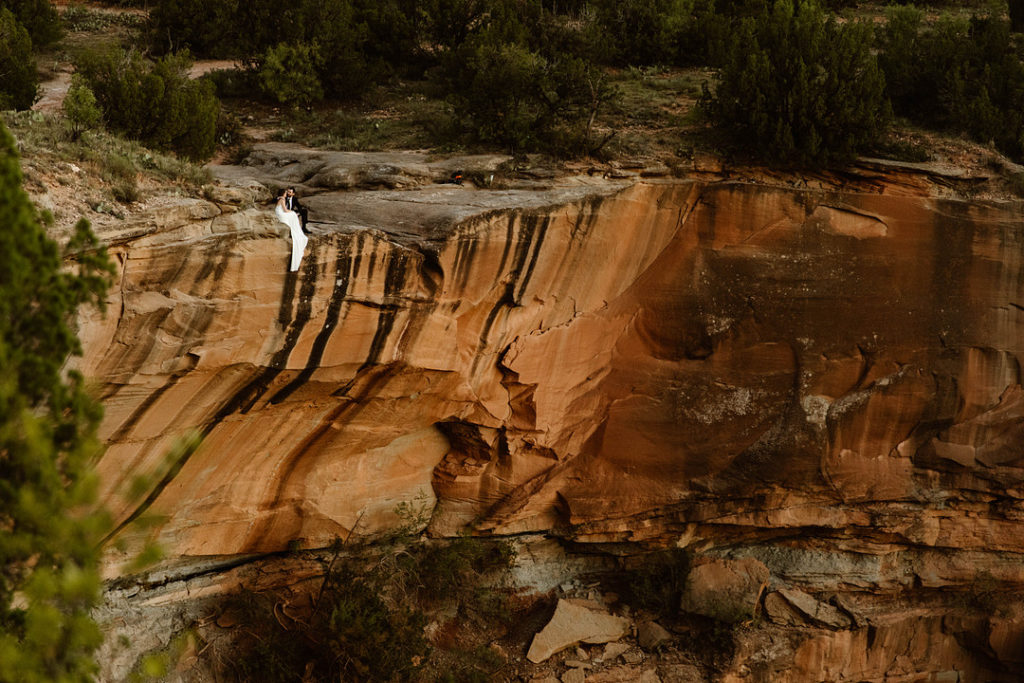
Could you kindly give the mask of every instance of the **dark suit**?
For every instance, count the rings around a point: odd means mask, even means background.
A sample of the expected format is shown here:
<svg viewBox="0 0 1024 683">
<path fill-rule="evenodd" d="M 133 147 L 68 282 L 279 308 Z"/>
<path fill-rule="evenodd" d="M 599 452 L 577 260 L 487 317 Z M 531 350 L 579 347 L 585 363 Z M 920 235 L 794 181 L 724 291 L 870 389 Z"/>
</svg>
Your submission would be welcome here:
<svg viewBox="0 0 1024 683">
<path fill-rule="evenodd" d="M 300 224 L 303 232 L 307 232 L 306 228 L 308 217 L 308 210 L 306 207 L 302 206 L 297 196 L 294 195 L 290 196 L 285 195 L 285 208 L 297 212 L 300 218 Z"/>
</svg>

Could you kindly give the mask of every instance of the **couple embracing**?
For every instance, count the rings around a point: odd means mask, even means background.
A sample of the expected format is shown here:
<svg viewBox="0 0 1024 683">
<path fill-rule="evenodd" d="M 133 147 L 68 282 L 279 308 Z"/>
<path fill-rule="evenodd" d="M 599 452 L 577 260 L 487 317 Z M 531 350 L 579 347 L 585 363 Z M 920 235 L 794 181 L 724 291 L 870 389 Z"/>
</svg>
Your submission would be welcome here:
<svg viewBox="0 0 1024 683">
<path fill-rule="evenodd" d="M 308 239 L 305 232 L 305 225 L 307 221 L 307 209 L 301 206 L 293 188 L 289 187 L 279 194 L 275 211 L 277 219 L 289 227 L 292 241 L 292 251 L 290 267 L 290 271 L 297 271 L 299 267 Z"/>
</svg>

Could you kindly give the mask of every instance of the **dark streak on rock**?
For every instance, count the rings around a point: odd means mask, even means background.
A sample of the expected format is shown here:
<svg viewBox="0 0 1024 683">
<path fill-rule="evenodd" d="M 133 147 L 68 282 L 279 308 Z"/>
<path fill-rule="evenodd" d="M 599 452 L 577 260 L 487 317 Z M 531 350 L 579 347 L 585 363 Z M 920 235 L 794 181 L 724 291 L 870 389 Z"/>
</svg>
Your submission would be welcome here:
<svg viewBox="0 0 1024 683">
<path fill-rule="evenodd" d="M 292 393 L 305 384 L 320 365 L 327 344 L 337 327 L 340 311 L 345 299 L 353 272 L 353 259 L 349 248 L 344 251 L 340 249 L 335 264 L 335 276 L 331 296 L 324 323 L 314 342 L 306 365 L 298 375 L 269 399 L 269 403 L 276 405 L 288 398 Z"/>
<path fill-rule="evenodd" d="M 532 224 L 530 230 L 531 237 L 535 236 L 533 251 L 531 256 L 530 261 L 525 273 L 519 280 L 520 287 L 516 302 L 520 304 L 526 288 L 529 283 L 539 258 L 539 253 L 543 244 L 551 219 L 550 215 L 543 216 L 531 216 L 530 221 Z"/>
<path fill-rule="evenodd" d="M 265 509 L 272 510 L 280 505 L 283 500 L 285 492 L 304 455 L 314 447 L 324 435 L 332 432 L 332 425 L 343 419 L 353 419 L 367 406 L 366 398 L 397 371 L 398 363 L 392 363 L 387 365 L 371 367 L 364 375 L 366 382 L 356 395 L 351 397 L 347 395 L 361 377 L 357 376 L 344 387 L 344 397 L 348 399 L 335 408 L 294 448 L 285 456 L 280 476 L 273 497 Z M 247 537 L 241 553 L 245 554 L 258 547 L 259 541 L 266 536 L 273 526 L 275 518 L 264 518 L 260 523 Z"/>
<path fill-rule="evenodd" d="M 134 428 L 144 415 L 156 402 L 162 396 L 178 382 L 179 376 L 172 376 L 168 381 L 145 398 L 136 408 L 128 418 L 108 440 L 108 444 L 118 442 L 127 437 L 131 430 Z"/>
<path fill-rule="evenodd" d="M 397 304 L 393 303 L 393 299 L 401 294 L 405 278 L 405 268 L 409 257 L 406 252 L 395 249 L 391 253 L 387 262 L 383 298 L 378 318 L 376 330 L 366 359 L 358 371 L 361 372 L 378 363 L 383 352 L 387 339 L 391 332 L 399 308 Z"/>
<path fill-rule="evenodd" d="M 298 339 L 303 327 L 309 318 L 312 298 L 315 289 L 317 265 L 316 251 L 312 250 L 301 272 L 304 277 L 296 316 L 287 329 L 284 345 L 274 354 L 269 365 L 224 404 L 209 423 L 202 428 L 201 434 L 204 438 L 228 416 L 236 412 L 248 412 L 275 377 L 279 374 Z M 101 545 L 113 538 L 148 509 L 180 472 L 193 453 L 188 451 L 166 473 L 137 508 L 101 541 Z M 279 322 L 290 308 L 290 297 L 294 295 L 295 285 L 299 272 L 287 272 L 279 316 Z"/>
<path fill-rule="evenodd" d="M 489 312 L 480 334 L 470 373 L 474 374 L 480 361 L 480 354 L 486 346 L 490 332 L 501 310 L 519 305 L 515 293 L 520 274 L 528 256 L 538 220 L 534 218 L 530 220 L 521 220 L 522 227 L 519 237 L 515 242 L 515 249 L 512 266 L 509 271 L 510 278 L 502 295 Z M 506 251 L 513 240 L 510 236 L 506 245 Z M 502 264 L 507 259 L 503 255 Z M 533 258 L 536 259 L 536 250 Z M 511 222 L 509 232 L 511 231 Z"/>
</svg>

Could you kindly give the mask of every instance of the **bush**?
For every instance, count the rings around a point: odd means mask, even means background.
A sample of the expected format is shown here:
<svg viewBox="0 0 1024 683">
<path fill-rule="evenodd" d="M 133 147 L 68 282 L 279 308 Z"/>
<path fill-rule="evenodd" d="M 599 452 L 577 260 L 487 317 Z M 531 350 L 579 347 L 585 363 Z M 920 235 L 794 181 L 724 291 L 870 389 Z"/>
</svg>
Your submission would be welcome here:
<svg viewBox="0 0 1024 683">
<path fill-rule="evenodd" d="M 871 27 L 860 22 L 840 26 L 812 0 L 777 0 L 773 8 L 754 18 L 744 19 L 732 40 L 715 94 L 705 93 L 703 103 L 714 119 L 731 130 L 742 146 L 767 160 L 806 164 L 817 164 L 850 159 L 856 152 L 873 144 L 884 132 L 891 116 L 885 93 L 885 83 L 875 58 L 871 53 Z"/>
<path fill-rule="evenodd" d="M 591 64 L 569 55 L 557 55 L 549 58 L 521 44 L 490 42 L 486 35 L 463 48 L 458 70 L 452 81 L 452 100 L 458 120 L 473 136 L 482 141 L 503 144 L 513 153 L 541 150 L 566 154 L 586 152 L 589 116 L 615 95 Z"/>
<path fill-rule="evenodd" d="M 0 8 L 8 8 L 14 15 L 20 24 L 26 28 L 33 44 L 38 48 L 46 47 L 56 42 L 62 36 L 61 19 L 56 10 L 49 0 L 1 0 Z"/>
<path fill-rule="evenodd" d="M 219 0 L 215 2 L 204 0 L 158 0 L 150 9 L 148 30 L 150 44 L 160 54 L 188 49 L 194 54 L 206 57 L 229 57 L 235 53 L 233 16 L 238 12 L 238 3 L 233 0 Z"/>
<path fill-rule="evenodd" d="M 205 159 L 213 153 L 216 142 L 216 126 L 220 107 L 211 82 L 205 79 L 192 80 L 187 77 L 192 58 L 186 53 L 167 55 L 153 63 L 132 50 L 127 52 L 119 48 L 107 48 L 86 53 L 79 59 L 78 70 L 93 91 L 109 127 L 155 148 L 173 150 L 191 159 Z"/>
<path fill-rule="evenodd" d="M 28 32 L 17 20 L 10 10 L 0 7 L 0 73 L 3 77 L 0 81 L 0 109 L 13 109 L 20 110 L 29 109 L 37 98 L 38 86 L 38 78 L 32 50 L 32 42 Z"/>
<path fill-rule="evenodd" d="M 1019 160 L 1024 158 L 1024 63 L 1012 40 L 1009 24 L 1002 19 L 984 18 L 961 19 L 944 17 L 931 29 L 923 28 L 921 12 L 912 8 L 893 8 L 879 41 L 880 53 L 879 61 L 886 75 L 889 94 L 896 112 L 920 123 L 965 132 L 982 142 L 992 142 L 1002 151 Z"/>
<path fill-rule="evenodd" d="M 340 545 L 327 571 L 322 588 L 311 599 L 310 608 L 274 609 L 281 604 L 305 602 L 270 593 L 240 595 L 231 607 L 240 611 L 252 640 L 231 645 L 232 653 L 243 652 L 237 660 L 241 680 L 281 681 L 294 680 L 298 671 L 306 681 L 357 681 L 441 680 L 436 671 L 440 663 L 431 659 L 432 652 L 424 634 L 429 609 L 440 615 L 455 613 L 437 618 L 466 626 L 466 641 L 480 641 L 476 636 L 494 626 L 496 620 L 509 620 L 503 589 L 490 586 L 496 576 L 507 571 L 513 554 L 507 543 L 471 538 L 405 545 L 406 538 L 393 539 L 377 547 L 363 546 L 357 555 L 342 557 Z M 459 680 L 486 680 L 483 670 L 493 670 L 503 663 L 490 652 L 462 652 Z"/>
<path fill-rule="evenodd" d="M 640 65 L 673 64 L 677 62 L 680 36 L 691 18 L 692 0 L 600 0 L 595 3 L 598 23 L 603 33 L 609 40 L 611 49 L 609 56 L 611 62 L 620 65 Z"/>
<path fill-rule="evenodd" d="M 323 99 L 323 89 L 317 72 L 322 64 L 317 45 L 291 45 L 283 43 L 268 50 L 264 57 L 259 73 L 259 80 L 262 91 L 279 103 L 303 107 Z"/>
<path fill-rule="evenodd" d="M 102 118 L 102 113 L 96 101 L 95 96 L 80 74 L 74 74 L 68 91 L 62 103 L 62 109 L 68 121 L 73 140 L 77 140 L 85 131 L 95 129 L 100 125 Z"/>
</svg>

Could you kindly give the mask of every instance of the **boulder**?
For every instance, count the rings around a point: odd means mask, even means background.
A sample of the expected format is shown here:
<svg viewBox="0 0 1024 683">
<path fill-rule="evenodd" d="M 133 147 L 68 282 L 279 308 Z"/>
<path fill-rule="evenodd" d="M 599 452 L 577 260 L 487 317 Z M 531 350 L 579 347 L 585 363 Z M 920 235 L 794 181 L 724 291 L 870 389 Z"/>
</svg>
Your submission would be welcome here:
<svg viewBox="0 0 1024 683">
<path fill-rule="evenodd" d="M 743 558 L 738 560 L 712 559 L 691 568 L 681 602 L 681 609 L 686 612 L 703 615 L 729 623 L 743 621 L 754 615 L 760 596 L 769 578 L 769 570 L 764 564 L 753 558 Z"/>
<path fill-rule="evenodd" d="M 637 626 L 637 639 L 640 646 L 647 651 L 653 651 L 673 640 L 673 635 L 656 622 L 652 621 L 644 621 Z"/>
<path fill-rule="evenodd" d="M 612 615 L 591 604 L 581 604 L 571 600 L 561 599 L 558 603 L 554 614 L 546 626 L 534 636 L 527 657 L 531 662 L 538 663 L 543 662 L 557 652 L 582 642 L 592 644 L 605 643 L 618 640 L 629 632 L 631 625 L 629 620 Z"/>
</svg>

